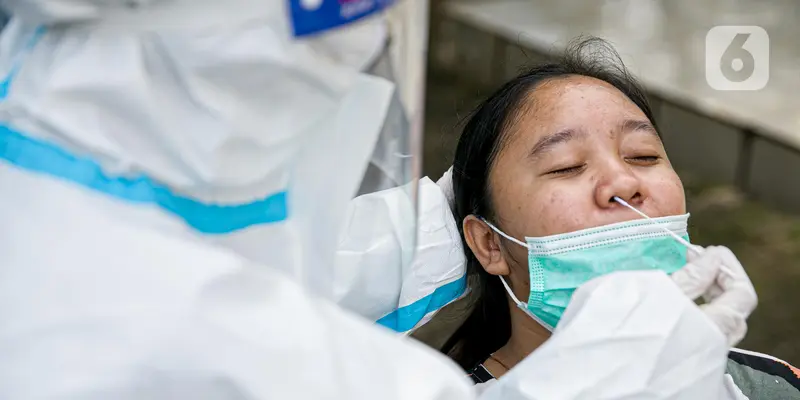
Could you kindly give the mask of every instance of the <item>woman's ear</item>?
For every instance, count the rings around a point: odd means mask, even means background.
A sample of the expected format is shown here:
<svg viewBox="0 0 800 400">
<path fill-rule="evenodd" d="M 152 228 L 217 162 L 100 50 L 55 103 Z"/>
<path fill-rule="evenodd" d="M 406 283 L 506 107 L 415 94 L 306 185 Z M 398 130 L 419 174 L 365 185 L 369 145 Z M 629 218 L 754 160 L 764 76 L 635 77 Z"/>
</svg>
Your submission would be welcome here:
<svg viewBox="0 0 800 400">
<path fill-rule="evenodd" d="M 509 274 L 510 270 L 501 250 L 500 243 L 500 236 L 489 227 L 485 222 L 473 215 L 468 215 L 463 222 L 463 231 L 468 246 L 486 271 L 490 274 L 504 276 Z"/>
</svg>

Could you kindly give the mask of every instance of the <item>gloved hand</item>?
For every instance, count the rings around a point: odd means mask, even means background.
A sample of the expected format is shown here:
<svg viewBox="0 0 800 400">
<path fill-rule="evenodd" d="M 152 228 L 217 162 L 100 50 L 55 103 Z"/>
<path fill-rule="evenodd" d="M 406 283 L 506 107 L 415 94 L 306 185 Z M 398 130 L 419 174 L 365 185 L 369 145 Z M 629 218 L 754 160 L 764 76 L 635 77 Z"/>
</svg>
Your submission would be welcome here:
<svg viewBox="0 0 800 400">
<path fill-rule="evenodd" d="M 700 307 L 704 312 L 720 329 L 726 337 L 729 345 L 733 346 L 744 338 L 747 331 L 746 319 L 750 315 L 757 305 L 757 296 L 754 288 L 749 278 L 741 264 L 736 257 L 728 248 L 721 246 L 710 246 L 704 249 L 698 246 L 688 252 L 687 257 L 688 264 L 683 268 L 672 274 L 672 279 L 685 294 L 694 301 L 702 295 L 706 303 Z"/>
<path fill-rule="evenodd" d="M 479 400 L 588 399 L 687 399 L 732 400 L 741 398 L 730 395 L 731 389 L 722 381 L 729 349 L 724 336 L 710 319 L 661 271 L 620 271 L 591 280 L 577 289 L 551 337 L 542 345 L 486 390 Z"/>
<path fill-rule="evenodd" d="M 452 176 L 453 174 L 453 167 L 451 166 L 436 183 L 440 188 L 444 194 L 446 198 L 451 211 L 454 211 L 455 204 L 454 201 L 454 192 Z"/>
</svg>

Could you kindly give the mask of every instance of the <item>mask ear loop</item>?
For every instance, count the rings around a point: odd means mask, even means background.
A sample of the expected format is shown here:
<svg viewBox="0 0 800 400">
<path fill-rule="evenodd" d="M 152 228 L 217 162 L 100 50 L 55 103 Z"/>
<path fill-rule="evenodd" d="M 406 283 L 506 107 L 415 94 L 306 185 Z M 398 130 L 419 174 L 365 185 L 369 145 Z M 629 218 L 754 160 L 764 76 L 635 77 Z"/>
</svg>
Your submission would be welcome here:
<svg viewBox="0 0 800 400">
<path fill-rule="evenodd" d="M 518 308 L 542 326 L 552 332 L 553 331 L 553 327 L 546 323 L 528 309 L 527 304 L 520 301 L 515 295 L 506 281 L 503 276 L 498 275 L 506 291 Z M 481 217 L 480 220 L 487 224 L 490 228 L 503 237 L 513 242 L 526 248 L 530 249 L 529 245 L 503 232 L 485 219 Z"/>
<path fill-rule="evenodd" d="M 503 232 L 492 224 L 483 218 L 479 218 L 490 227 L 490 228 L 503 237 L 517 244 L 526 248 L 529 248 L 528 244 L 517 239 Z"/>
<path fill-rule="evenodd" d="M 552 332 L 553 331 L 553 327 L 546 323 L 528 309 L 527 304 L 520 301 L 514 294 L 510 287 L 502 276 L 498 276 L 508 294 L 515 303 L 519 309 L 520 309 L 531 318 L 536 322 L 548 330 Z"/>
</svg>

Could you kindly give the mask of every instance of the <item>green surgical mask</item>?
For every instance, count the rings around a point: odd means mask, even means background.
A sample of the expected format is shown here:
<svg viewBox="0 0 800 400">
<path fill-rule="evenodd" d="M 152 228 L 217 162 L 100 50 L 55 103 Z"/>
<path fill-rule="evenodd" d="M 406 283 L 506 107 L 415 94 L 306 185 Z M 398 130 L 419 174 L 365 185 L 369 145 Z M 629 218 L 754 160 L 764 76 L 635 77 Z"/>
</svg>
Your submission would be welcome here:
<svg viewBox="0 0 800 400">
<path fill-rule="evenodd" d="M 690 214 L 649 219 L 640 219 L 546 237 L 525 237 L 525 243 L 510 236 L 484 220 L 491 228 L 504 237 L 528 249 L 528 262 L 530 281 L 530 293 L 527 304 L 518 300 L 502 277 L 500 277 L 508 293 L 519 307 L 544 327 L 553 330 L 559 321 L 569 303 L 573 293 L 579 286 L 595 278 L 617 271 L 642 270 L 660 270 L 670 274 L 686 265 L 687 248 L 676 240 L 667 230 L 688 241 L 687 222 Z"/>
</svg>

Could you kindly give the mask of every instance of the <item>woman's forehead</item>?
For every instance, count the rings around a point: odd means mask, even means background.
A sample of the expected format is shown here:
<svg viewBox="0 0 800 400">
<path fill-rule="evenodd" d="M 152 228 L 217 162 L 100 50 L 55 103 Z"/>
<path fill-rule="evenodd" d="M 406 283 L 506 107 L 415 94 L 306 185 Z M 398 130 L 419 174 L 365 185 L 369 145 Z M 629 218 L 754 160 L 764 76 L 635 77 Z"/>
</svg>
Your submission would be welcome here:
<svg viewBox="0 0 800 400">
<path fill-rule="evenodd" d="M 544 83 L 529 93 L 526 100 L 530 106 L 528 110 L 534 114 L 557 113 L 571 114 L 572 110 L 609 112 L 614 111 L 621 113 L 635 113 L 643 115 L 642 111 L 621 91 L 609 83 L 595 78 L 583 76 L 570 76 L 564 78 L 552 80 Z"/>
<path fill-rule="evenodd" d="M 583 76 L 571 76 L 544 82 L 528 94 L 510 131 L 513 136 L 537 136 L 565 130 L 578 130 L 591 132 L 606 125 L 617 126 L 626 120 L 635 119 L 648 120 L 640 108 L 619 90 L 607 82 L 594 78 Z M 515 135 L 523 131 L 525 135 Z"/>
</svg>

